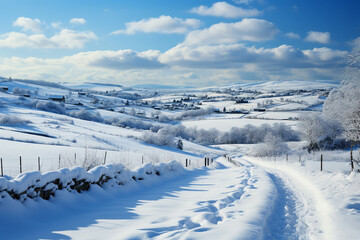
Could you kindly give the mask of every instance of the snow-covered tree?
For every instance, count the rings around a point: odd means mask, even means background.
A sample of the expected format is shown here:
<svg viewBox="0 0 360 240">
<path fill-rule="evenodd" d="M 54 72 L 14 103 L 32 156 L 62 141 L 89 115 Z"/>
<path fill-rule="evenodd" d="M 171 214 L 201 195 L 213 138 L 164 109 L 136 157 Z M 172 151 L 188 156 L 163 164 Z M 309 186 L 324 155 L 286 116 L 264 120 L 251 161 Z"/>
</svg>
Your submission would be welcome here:
<svg viewBox="0 0 360 240">
<path fill-rule="evenodd" d="M 335 89 L 331 91 L 324 105 L 324 115 L 332 118 L 341 123 L 344 130 L 343 135 L 347 140 L 351 142 L 351 159 L 352 171 L 354 168 L 352 148 L 354 144 L 358 144 L 360 141 L 360 37 L 353 42 L 353 50 L 349 55 L 347 64 L 344 70 L 344 80 L 342 81 L 342 85 L 339 89 Z"/>
<path fill-rule="evenodd" d="M 308 150 L 310 151 L 322 149 L 327 148 L 335 148 L 336 138 L 341 135 L 342 129 L 341 125 L 336 121 L 330 118 L 327 118 L 318 113 L 309 113 L 298 116 L 300 121 L 298 127 L 301 133 L 301 136 L 303 140 L 308 142 Z"/>
</svg>

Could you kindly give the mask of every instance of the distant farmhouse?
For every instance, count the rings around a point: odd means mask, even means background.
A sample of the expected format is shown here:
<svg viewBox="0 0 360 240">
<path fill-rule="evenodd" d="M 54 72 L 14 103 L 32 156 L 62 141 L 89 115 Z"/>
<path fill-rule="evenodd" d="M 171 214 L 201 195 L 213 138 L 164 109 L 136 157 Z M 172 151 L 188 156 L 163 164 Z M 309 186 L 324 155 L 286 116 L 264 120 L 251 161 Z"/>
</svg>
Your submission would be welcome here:
<svg viewBox="0 0 360 240">
<path fill-rule="evenodd" d="M 264 112 L 267 110 L 264 108 L 254 108 L 254 111 L 260 112 Z"/>
<path fill-rule="evenodd" d="M 65 96 L 61 95 L 50 95 L 49 98 L 51 100 L 61 102 L 65 102 Z"/>
<path fill-rule="evenodd" d="M 249 101 L 244 99 L 238 99 L 237 101 L 236 99 L 236 104 L 247 103 L 249 103 Z"/>
</svg>

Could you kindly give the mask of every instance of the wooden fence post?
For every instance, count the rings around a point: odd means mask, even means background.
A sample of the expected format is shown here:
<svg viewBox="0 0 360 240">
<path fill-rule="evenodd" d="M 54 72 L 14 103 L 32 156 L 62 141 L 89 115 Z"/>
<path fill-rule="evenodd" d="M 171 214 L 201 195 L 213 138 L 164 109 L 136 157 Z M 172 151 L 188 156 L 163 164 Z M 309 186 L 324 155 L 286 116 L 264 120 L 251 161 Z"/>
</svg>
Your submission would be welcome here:
<svg viewBox="0 0 360 240">
<path fill-rule="evenodd" d="M 288 161 L 288 154 L 286 154 L 286 161 Z"/>
<path fill-rule="evenodd" d="M 20 155 L 20 175 L 22 172 L 22 159 Z"/>
<path fill-rule="evenodd" d="M 38 171 L 40 172 L 41 171 L 40 164 L 40 157 L 38 157 Z"/>
<path fill-rule="evenodd" d="M 106 150 L 105 152 L 103 165 L 105 165 L 106 164 L 107 152 Z"/>
<path fill-rule="evenodd" d="M 61 161 L 61 154 L 59 154 L 58 167 L 58 169 L 60 169 Z"/>
<path fill-rule="evenodd" d="M 1 160 L 1 175 L 3 178 L 3 161 L 1 157 L 0 162 Z"/>
<path fill-rule="evenodd" d="M 351 167 L 351 171 L 355 170 L 354 169 L 353 153 L 353 141 L 351 141 L 351 148 L 350 155 Z"/>
<path fill-rule="evenodd" d="M 186 159 L 185 163 L 185 167 L 188 167 L 188 159 Z"/>
<path fill-rule="evenodd" d="M 206 167 L 206 158 L 204 158 L 204 164 Z"/>
<path fill-rule="evenodd" d="M 320 164 L 320 171 L 324 170 L 323 169 L 323 156 L 321 153 Z"/>
</svg>

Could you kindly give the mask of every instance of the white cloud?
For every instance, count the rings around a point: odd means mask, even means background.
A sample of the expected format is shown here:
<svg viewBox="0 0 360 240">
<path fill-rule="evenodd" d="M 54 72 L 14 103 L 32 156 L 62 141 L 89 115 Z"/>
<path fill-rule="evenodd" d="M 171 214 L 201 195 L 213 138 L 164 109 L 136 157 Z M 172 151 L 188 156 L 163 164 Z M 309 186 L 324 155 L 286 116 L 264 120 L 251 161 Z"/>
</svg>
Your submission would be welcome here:
<svg viewBox="0 0 360 240">
<path fill-rule="evenodd" d="M 88 81 L 107 82 L 111 81 L 123 84 L 157 83 L 166 84 L 170 81 L 183 84 L 196 85 L 222 84 L 232 82 L 236 80 L 289 80 L 294 79 L 307 80 L 322 79 L 333 80 L 338 77 L 337 70 L 341 65 L 347 52 L 324 48 L 319 48 L 303 50 L 287 45 L 283 45 L 273 48 L 261 48 L 251 47 L 241 44 L 237 44 L 202 46 L 186 45 L 182 44 L 164 53 L 154 50 L 139 52 L 131 50 L 82 52 L 77 54 L 60 58 L 45 59 L 32 57 L 28 58 L 13 57 L 4 59 L 0 57 L 0 72 L 6 76 L 17 78 L 42 79 L 52 81 Z"/>
<path fill-rule="evenodd" d="M 328 48 L 318 48 L 307 50 L 301 50 L 289 45 L 283 45 L 273 48 L 261 48 L 249 47 L 242 44 L 205 45 L 198 46 L 181 44 L 169 50 L 159 57 L 159 61 L 167 65 L 191 68 L 235 68 L 250 64 L 253 64 L 259 67 L 265 67 L 268 69 L 277 69 L 300 68 L 339 66 L 342 64 L 347 53 L 346 51 L 333 50 Z"/>
<path fill-rule="evenodd" d="M 347 57 L 347 52 L 345 51 L 335 50 L 328 48 L 325 47 L 321 48 L 315 48 L 311 50 L 303 50 L 304 55 L 308 57 L 310 59 L 315 63 L 318 61 L 323 62 L 327 61 L 331 61 L 335 59 L 345 59 L 346 55 Z"/>
<path fill-rule="evenodd" d="M 360 37 L 357 37 L 357 38 L 351 41 L 350 44 L 354 52 L 355 51 L 360 51 Z"/>
<path fill-rule="evenodd" d="M 247 4 L 248 5 L 252 2 L 254 1 L 252 0 L 233 0 L 235 3 L 240 4 Z"/>
<path fill-rule="evenodd" d="M 185 44 L 214 44 L 235 43 L 241 41 L 264 41 L 273 39 L 276 34 L 278 30 L 274 24 L 265 20 L 257 19 L 248 19 L 246 18 L 241 21 L 234 23 L 221 23 L 215 24 L 205 29 L 193 31 L 188 34 L 185 40 Z"/>
<path fill-rule="evenodd" d="M 184 19 L 168 16 L 163 15 L 157 18 L 143 19 L 139 21 L 126 23 L 126 30 L 118 30 L 111 33 L 114 34 L 134 34 L 138 32 L 151 33 L 185 33 L 191 30 L 198 28 L 201 24 L 200 20 L 188 18 L 189 19 Z"/>
<path fill-rule="evenodd" d="M 23 17 L 19 17 L 13 24 L 13 26 L 21 27 L 23 30 L 24 31 L 30 31 L 34 33 L 38 33 L 42 32 L 42 24 L 40 20 L 38 19 L 34 19 Z"/>
<path fill-rule="evenodd" d="M 62 24 L 61 22 L 53 22 L 50 24 L 52 28 L 56 29 L 60 29 Z"/>
<path fill-rule="evenodd" d="M 77 24 L 81 25 L 86 23 L 87 21 L 83 18 L 73 18 L 68 21 L 72 24 Z"/>
<path fill-rule="evenodd" d="M 190 10 L 190 12 L 198 14 L 204 16 L 212 16 L 230 18 L 252 17 L 257 16 L 261 14 L 261 11 L 260 11 L 256 9 L 246 9 L 229 4 L 226 2 L 216 2 L 210 7 L 204 6 L 202 5 L 198 7 L 196 7 Z"/>
<path fill-rule="evenodd" d="M 29 35 L 22 33 L 15 32 L 11 32 L 1 35 L 0 36 L 0 47 L 18 48 L 22 47 L 33 48 L 62 48 L 67 49 L 80 48 L 84 47 L 85 43 L 91 40 L 97 39 L 96 35 L 90 31 L 76 31 L 68 29 L 63 29 L 58 33 L 51 37 L 48 37 L 43 34 L 35 34 Z"/>
<path fill-rule="evenodd" d="M 112 69 L 116 70 L 133 69 L 151 69 L 162 68 L 164 65 L 157 60 L 160 55 L 160 51 L 154 50 L 150 50 L 142 52 L 138 52 L 128 49 L 125 50 L 113 51 L 97 51 L 80 53 L 70 57 L 72 60 L 76 60 L 79 64 L 85 64 L 89 66 Z"/>
<path fill-rule="evenodd" d="M 293 33 L 294 32 L 290 32 L 285 34 L 288 38 L 295 39 L 300 39 L 300 38 L 299 34 Z"/>
<path fill-rule="evenodd" d="M 142 52 L 138 52 L 127 49 L 128 50 L 110 51 L 97 51 L 83 52 L 69 56 L 58 58 L 36 58 L 32 57 L 26 58 L 15 57 L 7 58 L 0 58 L 0 71 L 2 74 L 16 78 L 41 79 L 51 81 L 66 81 L 70 82 L 89 81 L 106 82 L 113 81 L 130 83 L 136 80 L 136 83 L 151 81 L 155 82 L 161 79 L 165 79 L 164 75 L 172 76 L 173 71 L 169 72 L 157 59 L 161 53 L 155 50 L 151 50 Z"/>
<path fill-rule="evenodd" d="M 321 32 L 311 31 L 307 33 L 307 38 L 306 36 L 305 41 L 314 42 L 322 43 L 325 44 L 330 42 L 330 33 L 328 32 Z"/>
</svg>

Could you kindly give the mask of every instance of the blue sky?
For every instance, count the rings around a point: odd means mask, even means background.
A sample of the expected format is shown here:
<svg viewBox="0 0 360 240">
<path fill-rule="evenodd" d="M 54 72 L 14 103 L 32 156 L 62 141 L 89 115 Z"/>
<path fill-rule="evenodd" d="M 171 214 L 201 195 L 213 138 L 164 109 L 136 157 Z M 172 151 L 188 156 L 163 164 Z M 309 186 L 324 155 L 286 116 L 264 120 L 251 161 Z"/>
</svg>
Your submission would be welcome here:
<svg viewBox="0 0 360 240">
<path fill-rule="evenodd" d="M 0 16 L 0 76 L 6 77 L 39 79 L 60 82 L 109 82 L 127 85 L 132 85 L 148 83 L 199 86 L 220 85 L 245 81 L 290 80 L 321 80 L 340 81 L 342 68 L 346 57 L 360 35 L 360 18 L 357 13 L 360 6 L 359 1 L 321 0 L 314 1 L 298 0 L 237 0 L 223 1 L 187 0 L 175 1 L 161 0 L 103 1 L 87 0 L 67 1 L 23 0 L 1 1 Z"/>
</svg>

